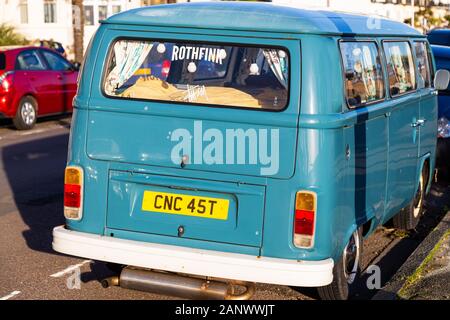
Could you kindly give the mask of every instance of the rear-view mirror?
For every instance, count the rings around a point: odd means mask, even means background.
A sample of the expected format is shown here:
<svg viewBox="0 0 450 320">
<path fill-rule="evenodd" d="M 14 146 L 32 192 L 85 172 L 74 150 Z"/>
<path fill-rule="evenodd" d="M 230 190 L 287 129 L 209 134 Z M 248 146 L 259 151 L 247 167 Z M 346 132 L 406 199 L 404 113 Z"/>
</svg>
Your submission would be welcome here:
<svg viewBox="0 0 450 320">
<path fill-rule="evenodd" d="M 444 69 L 441 69 L 436 72 L 434 81 L 434 85 L 437 90 L 446 90 L 448 87 L 450 80 L 450 73 L 449 71 Z"/>
</svg>

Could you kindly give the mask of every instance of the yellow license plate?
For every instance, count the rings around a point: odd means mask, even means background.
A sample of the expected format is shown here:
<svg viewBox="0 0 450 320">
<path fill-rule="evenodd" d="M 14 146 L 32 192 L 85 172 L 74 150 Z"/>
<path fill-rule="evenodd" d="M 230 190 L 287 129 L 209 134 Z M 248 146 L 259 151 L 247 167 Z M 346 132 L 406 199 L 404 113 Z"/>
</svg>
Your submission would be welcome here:
<svg viewBox="0 0 450 320">
<path fill-rule="evenodd" d="M 214 219 L 227 220 L 229 207 L 229 200 L 225 199 L 196 196 L 181 194 L 167 193 L 151 191 L 144 191 L 142 206 L 142 211 L 147 211 L 181 215 Z"/>
</svg>

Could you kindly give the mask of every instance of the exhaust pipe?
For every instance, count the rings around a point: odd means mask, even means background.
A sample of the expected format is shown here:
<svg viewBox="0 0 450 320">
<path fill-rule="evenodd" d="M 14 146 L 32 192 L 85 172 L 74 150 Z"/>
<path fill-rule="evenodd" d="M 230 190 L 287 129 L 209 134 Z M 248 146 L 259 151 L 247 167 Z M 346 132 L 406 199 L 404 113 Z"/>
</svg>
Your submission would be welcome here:
<svg viewBox="0 0 450 320">
<path fill-rule="evenodd" d="M 228 283 L 218 281 L 178 275 L 173 273 L 164 273 L 141 269 L 137 269 L 125 267 L 119 275 L 102 280 L 102 285 L 105 289 L 110 286 L 119 286 L 123 288 L 148 292 L 183 298 L 201 300 L 247 300 L 251 298 L 255 291 L 255 285 L 251 283 L 232 281 Z M 237 294 L 235 286 L 245 287 L 244 293 Z"/>
</svg>

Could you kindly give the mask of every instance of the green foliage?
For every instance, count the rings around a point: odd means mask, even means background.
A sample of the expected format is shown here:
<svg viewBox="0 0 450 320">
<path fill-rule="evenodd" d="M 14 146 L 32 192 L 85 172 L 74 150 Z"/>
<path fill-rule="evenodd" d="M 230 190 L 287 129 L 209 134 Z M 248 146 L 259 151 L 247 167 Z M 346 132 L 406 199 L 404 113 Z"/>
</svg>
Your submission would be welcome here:
<svg viewBox="0 0 450 320">
<path fill-rule="evenodd" d="M 14 27 L 10 26 L 6 24 L 0 24 L 0 46 L 19 45 L 24 45 L 28 43 L 28 42 L 25 37 L 15 31 Z"/>
</svg>

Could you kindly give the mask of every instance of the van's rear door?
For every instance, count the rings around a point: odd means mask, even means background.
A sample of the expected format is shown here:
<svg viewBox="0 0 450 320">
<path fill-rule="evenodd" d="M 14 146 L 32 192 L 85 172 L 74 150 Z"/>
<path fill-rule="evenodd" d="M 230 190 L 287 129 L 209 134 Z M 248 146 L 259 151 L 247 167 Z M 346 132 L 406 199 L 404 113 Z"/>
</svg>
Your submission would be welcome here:
<svg viewBox="0 0 450 320">
<path fill-rule="evenodd" d="M 134 98 L 140 94 L 148 94 L 148 90 L 136 90 L 124 97 L 102 92 L 104 79 L 108 70 L 108 62 L 97 63 L 92 83 L 103 83 L 100 87 L 93 86 L 91 95 L 86 148 L 89 158 L 137 167 L 140 173 L 117 170 L 110 171 L 107 224 L 109 228 L 173 236 L 184 236 L 195 239 L 223 242 L 261 247 L 266 177 L 287 180 L 294 175 L 300 93 L 300 43 L 294 40 L 197 36 L 188 36 L 197 42 L 202 41 L 213 46 L 218 43 L 234 43 L 238 46 L 273 48 L 283 48 L 289 59 L 289 80 L 285 82 L 286 102 L 281 110 L 262 110 L 265 108 L 240 108 L 208 103 L 188 103 Z M 117 38 L 161 39 L 162 34 L 108 30 L 98 56 L 108 57 Z M 168 167 L 171 173 L 166 176 L 147 174 L 152 167 Z M 228 55 L 235 60 L 233 69 L 219 71 L 226 74 L 242 68 L 242 63 L 237 62 L 243 55 Z M 212 101 L 217 101 L 219 83 L 211 82 L 210 87 L 216 87 L 207 93 Z M 172 33 L 169 38 L 178 45 L 187 39 L 188 35 Z M 137 77 L 157 66 L 150 61 L 132 76 Z M 207 73 L 214 69 L 200 61 L 196 65 L 197 70 Z M 277 55 L 276 51 L 265 50 L 257 59 L 267 60 L 267 53 Z M 278 65 L 259 66 L 275 73 Z M 255 62 L 247 65 L 256 76 Z M 177 206 L 182 211 L 176 212 L 174 202 L 177 198 Z M 190 90 L 181 85 L 178 90 Z M 223 182 L 216 178 L 223 174 Z M 242 94 L 244 107 L 247 100 Z M 209 178 L 212 172 L 215 176 L 214 180 Z M 211 217 L 200 216 L 207 212 Z M 224 87 L 233 85 L 231 80 Z M 275 97 L 274 106 L 279 103 Z"/>
<path fill-rule="evenodd" d="M 257 247 L 261 246 L 265 190 L 265 186 L 242 184 L 156 175 L 115 171 L 111 171 L 109 184 L 108 199 L 107 228 L 112 229 L 125 230 L 139 232 L 235 244 Z"/>
</svg>

